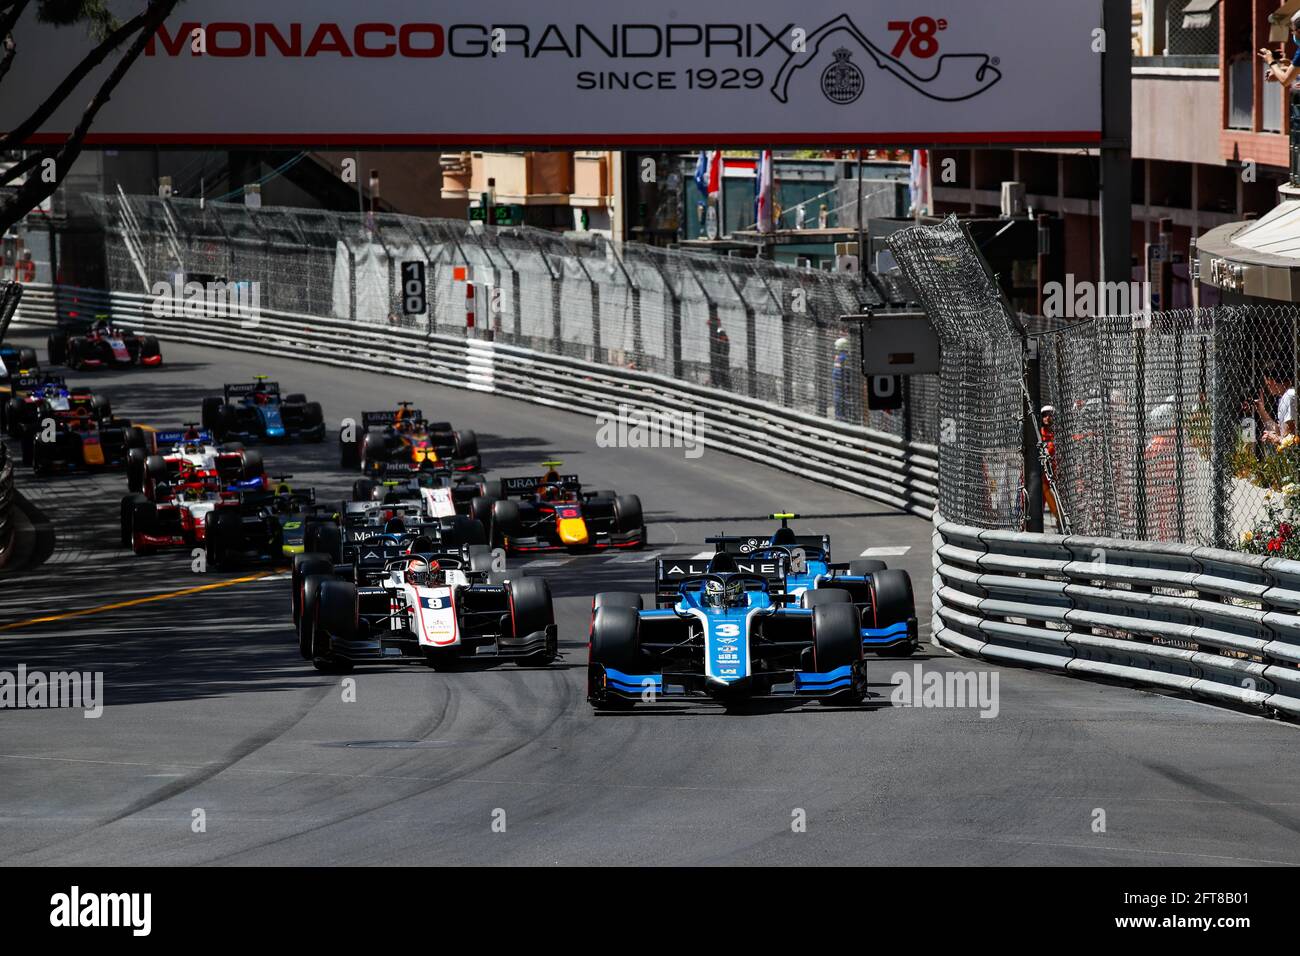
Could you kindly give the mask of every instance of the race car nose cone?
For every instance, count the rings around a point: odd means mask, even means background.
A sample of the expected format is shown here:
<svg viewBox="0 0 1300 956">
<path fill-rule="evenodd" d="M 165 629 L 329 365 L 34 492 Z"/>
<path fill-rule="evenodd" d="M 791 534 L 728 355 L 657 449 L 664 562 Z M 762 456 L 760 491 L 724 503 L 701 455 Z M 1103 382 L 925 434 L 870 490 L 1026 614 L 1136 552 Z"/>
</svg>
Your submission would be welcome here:
<svg viewBox="0 0 1300 956">
<path fill-rule="evenodd" d="M 576 518 L 564 519 L 558 519 L 557 526 L 559 538 L 563 544 L 571 546 L 588 544 L 589 538 L 583 518 Z"/>
</svg>

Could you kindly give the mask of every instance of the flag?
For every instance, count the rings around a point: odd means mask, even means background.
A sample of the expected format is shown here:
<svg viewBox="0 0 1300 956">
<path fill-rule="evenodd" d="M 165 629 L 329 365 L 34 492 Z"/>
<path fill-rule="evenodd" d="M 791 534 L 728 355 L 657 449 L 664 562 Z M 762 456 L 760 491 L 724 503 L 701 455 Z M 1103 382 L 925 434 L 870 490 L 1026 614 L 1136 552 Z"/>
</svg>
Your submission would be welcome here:
<svg viewBox="0 0 1300 956">
<path fill-rule="evenodd" d="M 700 193 L 707 197 L 709 190 L 708 181 L 709 159 L 709 154 L 701 150 L 698 157 L 697 164 L 694 175 L 694 181 Z"/>
<path fill-rule="evenodd" d="M 914 216 L 931 213 L 933 206 L 932 200 L 928 150 L 913 150 L 910 175 L 911 211 Z"/>
<path fill-rule="evenodd" d="M 714 151 L 710 153 L 708 168 L 708 195 L 711 199 L 719 194 L 722 178 L 723 156 L 721 151 Z"/>
<path fill-rule="evenodd" d="M 771 150 L 761 151 L 757 174 L 756 205 L 756 221 L 757 231 L 761 233 L 773 232 L 773 210 L 772 206 L 773 192 L 773 179 L 774 175 L 772 154 Z"/>
</svg>

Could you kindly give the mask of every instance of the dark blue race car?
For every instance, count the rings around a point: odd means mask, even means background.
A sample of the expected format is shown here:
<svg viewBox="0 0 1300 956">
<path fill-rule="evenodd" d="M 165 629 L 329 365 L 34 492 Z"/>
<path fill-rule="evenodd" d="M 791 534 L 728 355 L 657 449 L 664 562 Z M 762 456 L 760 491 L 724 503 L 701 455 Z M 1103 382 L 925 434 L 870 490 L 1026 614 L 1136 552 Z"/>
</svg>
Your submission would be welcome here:
<svg viewBox="0 0 1300 956">
<path fill-rule="evenodd" d="M 771 517 L 781 520 L 781 526 L 770 536 L 722 536 L 705 539 L 720 552 L 731 554 L 744 572 L 763 573 L 783 561 L 787 571 L 785 587 L 788 594 L 797 599 L 807 593 L 809 603 L 824 600 L 821 591 L 846 593 L 861 615 L 864 650 L 886 656 L 910 656 L 920 646 L 913 590 L 909 575 L 901 569 L 889 569 L 882 560 L 858 559 L 840 563 L 832 562 L 829 536 L 824 534 L 797 534 L 787 523 L 799 515 L 779 512 Z M 705 566 L 697 561 L 680 562 L 688 573 L 699 573 Z"/>
<path fill-rule="evenodd" d="M 643 609 L 640 594 L 613 592 L 598 594 L 593 601 L 588 679 L 588 700 L 597 710 L 620 709 L 661 700 L 699 700 L 731 705 L 757 699 L 813 699 L 832 704 L 861 704 L 867 689 L 859 611 L 846 592 L 822 591 L 821 599 L 811 603 L 786 591 L 786 559 L 778 554 L 764 573 L 744 572 L 733 555 L 720 551 L 700 574 L 668 558 L 657 561 L 657 593 L 670 582 L 676 587 L 671 603 L 659 599 L 656 609 Z"/>
<path fill-rule="evenodd" d="M 202 407 L 202 426 L 219 441 L 235 440 L 272 442 L 287 441 L 301 441 L 318 442 L 324 439 L 326 431 L 322 408 L 318 402 L 309 402 L 303 394 L 282 395 L 280 385 L 258 375 L 252 383 L 229 383 L 223 386 L 223 396 L 204 399 Z"/>
</svg>

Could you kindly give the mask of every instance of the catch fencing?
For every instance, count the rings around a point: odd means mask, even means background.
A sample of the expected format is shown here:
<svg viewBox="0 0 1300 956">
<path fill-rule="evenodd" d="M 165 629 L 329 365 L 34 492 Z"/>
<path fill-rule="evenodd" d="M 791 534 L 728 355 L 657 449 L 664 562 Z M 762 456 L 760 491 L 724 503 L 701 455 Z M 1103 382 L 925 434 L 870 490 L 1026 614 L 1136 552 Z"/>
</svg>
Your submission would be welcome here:
<svg viewBox="0 0 1300 956">
<path fill-rule="evenodd" d="M 564 235 L 528 227 L 488 227 L 464 221 L 268 207 L 120 195 L 88 198 L 108 237 L 107 272 L 110 291 L 149 294 L 160 283 L 215 280 L 256 291 L 263 311 L 348 321 L 362 328 L 401 328 L 493 342 L 659 376 L 879 432 L 934 453 L 937 383 L 933 376 L 911 382 L 910 401 L 902 412 L 868 412 L 860 366 L 859 325 L 840 318 L 883 305 L 875 291 L 852 276 L 752 260 L 607 241 L 598 234 Z M 413 261 L 425 266 L 427 309 L 423 315 L 406 315 L 402 265 Z M 467 330 L 467 311 L 473 310 L 475 327 Z"/>
<path fill-rule="evenodd" d="M 940 512 L 954 522 L 990 529 L 1023 530 L 1026 523 L 1025 425 L 1028 414 L 1031 439 L 1045 472 L 1046 527 L 1078 534 L 1232 548 L 1300 559 L 1300 492 L 1300 448 L 1277 421 L 1294 395 L 1300 351 L 1300 310 L 1277 305 L 1095 315 L 1068 321 L 1016 315 L 1009 308 L 971 238 L 954 218 L 939 225 L 911 228 L 890 238 L 893 253 L 930 314 L 943 346 L 939 416 Z"/>
</svg>

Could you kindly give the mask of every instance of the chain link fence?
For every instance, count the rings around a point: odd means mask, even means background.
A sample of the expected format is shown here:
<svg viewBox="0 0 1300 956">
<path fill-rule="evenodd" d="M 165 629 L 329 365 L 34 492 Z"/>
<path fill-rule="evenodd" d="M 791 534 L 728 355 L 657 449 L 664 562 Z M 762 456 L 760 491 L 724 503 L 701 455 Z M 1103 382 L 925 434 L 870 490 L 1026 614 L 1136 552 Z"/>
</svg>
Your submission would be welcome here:
<svg viewBox="0 0 1300 956">
<path fill-rule="evenodd" d="M 980 527 L 1018 529 L 1023 521 L 1022 426 L 1022 345 L 1015 318 L 1005 306 L 997 286 L 971 238 L 954 216 L 937 225 L 913 227 L 894 233 L 886 242 L 905 277 L 917 294 L 940 338 L 943 358 L 937 398 L 937 425 L 940 468 L 939 511 L 948 519 Z"/>
<path fill-rule="evenodd" d="M 1035 409 L 1036 451 L 1045 468 L 1046 529 L 1103 537 L 1213 545 L 1288 557 L 1300 556 L 1300 473 L 1296 387 L 1300 359 L 1300 310 L 1282 306 L 1240 306 L 1087 317 L 1068 323 L 1012 314 L 971 238 L 954 217 L 940 224 L 903 230 L 890 239 L 891 250 L 929 313 L 943 346 L 939 418 L 939 510 L 947 519 L 980 527 L 1021 531 L 1026 517 L 1024 432 L 1026 408 Z M 1029 357 L 1036 349 L 1040 386 L 1036 402 L 1029 404 Z M 1099 286 L 1096 302 L 1109 301 L 1111 290 Z"/>
<path fill-rule="evenodd" d="M 86 198 L 106 234 L 108 287 L 115 291 L 150 292 L 160 283 L 222 282 L 255 292 L 263 309 L 469 336 L 491 335 L 496 341 L 578 359 L 652 372 L 877 430 L 925 445 L 937 441 L 937 377 L 920 377 L 909 382 L 909 403 L 899 412 L 868 411 L 860 365 L 859 323 L 840 319 L 883 304 L 876 292 L 853 276 L 748 259 L 607 241 L 596 233 L 578 238 L 529 227 L 487 227 L 465 221 L 240 205 L 120 194 Z M 404 314 L 402 265 L 412 261 L 425 264 L 428 311 L 419 315 Z M 473 307 L 476 327 L 467 329 L 467 311 Z"/>
</svg>

